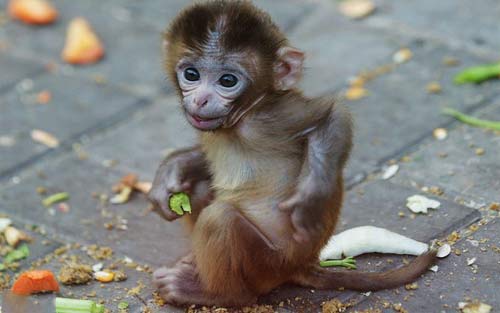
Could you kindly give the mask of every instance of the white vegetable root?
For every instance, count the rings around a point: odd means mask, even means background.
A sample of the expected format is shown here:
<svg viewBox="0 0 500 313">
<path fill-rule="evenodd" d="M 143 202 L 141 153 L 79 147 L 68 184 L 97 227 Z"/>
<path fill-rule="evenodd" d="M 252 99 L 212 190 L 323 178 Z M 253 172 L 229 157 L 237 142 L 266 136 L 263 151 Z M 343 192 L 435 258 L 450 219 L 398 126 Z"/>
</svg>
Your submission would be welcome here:
<svg viewBox="0 0 500 313">
<path fill-rule="evenodd" d="M 387 229 L 371 226 L 362 226 L 350 229 L 336 235 L 332 236 L 327 244 L 322 250 L 320 254 L 320 260 L 336 259 L 340 259 L 344 256 L 352 257 L 367 253 L 389 253 L 398 254 L 419 255 L 424 253 L 429 249 L 428 245 L 388 230 Z"/>
</svg>

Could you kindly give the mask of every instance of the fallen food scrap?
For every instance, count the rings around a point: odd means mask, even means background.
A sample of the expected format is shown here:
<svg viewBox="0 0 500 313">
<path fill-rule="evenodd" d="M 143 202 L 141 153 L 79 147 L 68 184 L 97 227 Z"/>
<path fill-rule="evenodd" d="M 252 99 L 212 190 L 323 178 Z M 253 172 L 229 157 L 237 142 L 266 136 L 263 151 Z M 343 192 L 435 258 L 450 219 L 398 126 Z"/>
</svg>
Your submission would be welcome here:
<svg viewBox="0 0 500 313">
<path fill-rule="evenodd" d="M 399 165 L 397 164 L 393 164 L 386 168 L 383 173 L 381 178 L 385 180 L 392 178 L 398 171 L 399 169 Z"/>
<path fill-rule="evenodd" d="M 94 274 L 95 279 L 99 281 L 99 282 L 106 283 L 114 281 L 114 273 L 107 271 L 99 271 L 95 273 Z"/>
<path fill-rule="evenodd" d="M 491 312 L 492 307 L 490 305 L 480 302 L 476 301 L 470 303 L 464 302 L 460 302 L 458 305 L 461 312 L 466 313 L 487 313 Z"/>
<path fill-rule="evenodd" d="M 350 18 L 355 19 L 360 19 L 366 17 L 370 15 L 375 11 L 376 7 L 372 0 L 344 0 L 339 5 L 339 9 L 340 13 Z"/>
<path fill-rule="evenodd" d="M 7 226 L 4 231 L 4 235 L 5 239 L 10 246 L 15 247 L 21 242 L 24 241 L 30 241 L 31 239 L 25 232 L 21 231 L 16 228 L 12 226 Z"/>
<path fill-rule="evenodd" d="M 94 63 L 100 60 L 104 55 L 104 49 L 102 43 L 92 29 L 88 22 L 83 18 L 79 17 L 72 20 L 69 25 L 66 38 L 66 43 L 61 55 L 63 60 L 71 64 L 77 64 L 81 65 Z"/>
<path fill-rule="evenodd" d="M 45 104 L 49 103 L 52 99 L 52 94 L 50 91 L 46 90 L 44 90 L 37 94 L 37 103 L 40 104 Z"/>
<path fill-rule="evenodd" d="M 428 245 L 390 231 L 386 229 L 372 226 L 362 226 L 350 229 L 336 235 L 332 236 L 326 246 L 322 249 L 319 257 L 321 261 L 332 259 L 339 259 L 343 256 L 349 256 L 353 257 L 365 253 L 390 253 L 401 254 L 420 255 L 428 250 Z"/>
<path fill-rule="evenodd" d="M 55 148 L 59 146 L 59 140 L 53 135 L 49 133 L 42 130 L 36 129 L 35 129 L 31 131 L 31 137 L 34 141 L 42 144 L 50 148 Z"/>
<path fill-rule="evenodd" d="M 16 249 L 8 253 L 4 258 L 4 264 L 8 264 L 26 258 L 30 255 L 30 251 L 28 246 L 26 244 L 22 244 Z"/>
<path fill-rule="evenodd" d="M 458 111 L 451 108 L 447 108 L 443 109 L 443 114 L 448 115 L 449 115 L 466 124 L 477 127 L 495 130 L 500 130 L 500 121 L 493 121 L 481 119 L 463 113 Z"/>
<path fill-rule="evenodd" d="M 430 94 L 436 94 L 441 93 L 442 89 L 441 85 L 437 82 L 430 82 L 426 87 L 427 92 Z"/>
<path fill-rule="evenodd" d="M 366 97 L 368 94 L 368 92 L 364 87 L 360 86 L 351 86 L 345 93 L 345 98 L 352 101 L 360 99 Z"/>
<path fill-rule="evenodd" d="M 320 261 L 320 266 L 323 267 L 332 267 L 334 266 L 345 267 L 349 269 L 355 269 L 357 268 L 356 264 L 356 260 L 352 257 L 348 257 L 341 260 L 328 260 Z"/>
<path fill-rule="evenodd" d="M 58 17 L 58 13 L 56 9 L 48 2 L 44 0 L 11 0 L 8 5 L 8 12 L 11 17 L 19 20 L 23 22 L 28 24 L 32 24 L 41 25 L 50 24 L 56 21 Z"/>
<path fill-rule="evenodd" d="M 433 130 L 433 136 L 438 140 L 443 140 L 447 138 L 447 130 L 444 128 L 437 128 Z"/>
<path fill-rule="evenodd" d="M 113 186 L 113 191 L 118 193 L 109 200 L 113 204 L 123 204 L 129 201 L 132 194 L 133 190 L 136 190 L 142 193 L 147 194 L 151 188 L 152 184 L 149 182 L 139 181 L 137 174 L 127 174 L 121 178 L 119 183 Z"/>
<path fill-rule="evenodd" d="M 393 61 L 398 64 L 404 63 L 408 61 L 412 58 L 413 54 L 411 50 L 407 48 L 403 48 L 399 50 L 393 55 Z"/>
<path fill-rule="evenodd" d="M 440 207 L 440 203 L 439 201 L 430 199 L 424 196 L 418 195 L 414 195 L 407 198 L 407 202 L 406 206 L 414 213 L 422 213 L 426 214 L 428 213 L 428 209 L 436 209 Z"/>
<path fill-rule="evenodd" d="M 172 211 L 179 215 L 183 215 L 185 211 L 186 212 L 191 213 L 191 207 L 189 197 L 186 193 L 181 192 L 171 196 L 169 200 L 169 205 Z"/>
<path fill-rule="evenodd" d="M 451 246 L 449 244 L 445 244 L 439 248 L 437 254 L 435 255 L 439 258 L 444 258 L 448 256 L 451 252 Z"/>
<path fill-rule="evenodd" d="M 124 301 L 123 301 L 119 303 L 118 306 L 119 309 L 124 310 L 128 308 L 129 307 L 129 303 Z"/>
<path fill-rule="evenodd" d="M 53 194 L 49 196 L 42 200 L 42 204 L 46 207 L 48 207 L 56 203 L 68 200 L 69 198 L 69 194 L 66 192 L 61 192 L 59 193 Z"/>
<path fill-rule="evenodd" d="M 62 284 L 67 285 L 78 285 L 85 284 L 93 280 L 93 272 L 91 267 L 87 265 L 74 263 L 70 263 L 63 266 L 60 271 L 58 275 L 58 279 Z"/>
<path fill-rule="evenodd" d="M 105 307 L 101 304 L 97 304 L 96 302 L 89 300 L 84 300 L 64 298 L 57 297 L 55 300 L 55 305 L 56 313 L 104 313 Z"/>
<path fill-rule="evenodd" d="M 53 273 L 47 270 L 34 270 L 22 273 L 12 286 L 12 292 L 18 295 L 29 295 L 37 293 L 46 292 L 59 292 L 59 286 L 55 278 Z"/>
<path fill-rule="evenodd" d="M 454 78 L 454 82 L 457 84 L 472 83 L 480 83 L 486 80 L 494 78 L 500 78 L 500 63 L 493 64 L 485 65 L 480 66 L 470 67 L 457 74 Z"/>
</svg>

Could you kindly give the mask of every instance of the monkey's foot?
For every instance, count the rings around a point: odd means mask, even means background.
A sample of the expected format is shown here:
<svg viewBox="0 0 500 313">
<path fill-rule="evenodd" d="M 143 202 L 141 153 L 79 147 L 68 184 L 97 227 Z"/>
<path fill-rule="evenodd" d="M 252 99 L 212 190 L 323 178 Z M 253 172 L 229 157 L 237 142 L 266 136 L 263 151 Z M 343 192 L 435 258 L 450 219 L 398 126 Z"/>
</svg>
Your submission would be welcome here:
<svg viewBox="0 0 500 313">
<path fill-rule="evenodd" d="M 157 287 L 159 294 L 165 301 L 179 305 L 196 304 L 202 304 L 209 305 L 210 299 L 206 297 L 202 289 L 198 274 L 196 269 L 195 264 L 190 256 L 187 256 L 179 261 L 174 267 L 168 268 L 163 267 L 157 270 L 153 273 L 153 284 Z"/>
</svg>

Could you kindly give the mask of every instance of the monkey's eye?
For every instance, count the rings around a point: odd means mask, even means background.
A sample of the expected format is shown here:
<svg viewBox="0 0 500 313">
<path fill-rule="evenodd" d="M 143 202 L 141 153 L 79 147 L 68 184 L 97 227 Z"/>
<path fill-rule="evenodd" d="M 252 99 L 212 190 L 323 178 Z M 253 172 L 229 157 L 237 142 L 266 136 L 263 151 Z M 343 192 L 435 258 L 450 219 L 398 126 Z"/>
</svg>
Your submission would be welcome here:
<svg viewBox="0 0 500 313">
<path fill-rule="evenodd" d="M 194 68 L 187 68 L 186 70 L 185 68 L 184 75 L 185 79 L 189 81 L 197 81 L 200 79 L 200 75 L 198 71 Z"/>
<path fill-rule="evenodd" d="M 229 74 L 225 74 L 219 79 L 219 83 L 224 87 L 228 88 L 233 87 L 238 83 L 238 79 L 235 75 Z"/>
</svg>

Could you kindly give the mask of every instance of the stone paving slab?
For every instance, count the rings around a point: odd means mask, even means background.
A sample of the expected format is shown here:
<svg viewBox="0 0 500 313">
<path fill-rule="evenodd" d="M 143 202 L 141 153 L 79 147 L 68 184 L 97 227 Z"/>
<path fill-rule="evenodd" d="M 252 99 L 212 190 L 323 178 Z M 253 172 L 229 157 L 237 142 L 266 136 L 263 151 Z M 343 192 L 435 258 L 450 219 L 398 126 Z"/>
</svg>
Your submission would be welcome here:
<svg viewBox="0 0 500 313">
<path fill-rule="evenodd" d="M 500 2 L 493 0 L 482 0 L 473 2 L 465 0 L 445 0 L 441 1 L 423 0 L 400 1 L 394 0 L 379 0 L 377 13 L 365 20 L 368 25 L 378 26 L 382 25 L 387 28 L 396 30 L 408 28 L 437 37 L 445 41 L 482 50 L 487 50 L 497 54 L 500 47 L 498 36 L 500 29 L 498 18 L 500 14 Z"/>
<path fill-rule="evenodd" d="M 22 80 L 23 78 L 32 77 L 43 72 L 43 66 L 39 64 L 26 60 L 15 58 L 0 51 L 0 67 L 3 73 L 0 77 L 0 93 L 6 92 L 18 82 Z"/>
<path fill-rule="evenodd" d="M 114 160 L 118 162 L 117 167 L 125 171 L 137 173 L 144 179 L 152 181 L 156 170 L 161 161 L 170 150 L 195 144 L 196 135 L 194 130 L 187 122 L 181 112 L 177 97 L 172 96 L 157 100 L 150 108 L 135 115 L 132 121 L 108 132 L 100 138 L 91 142 L 84 147 L 90 157 L 100 162 L 107 160 Z"/>
<path fill-rule="evenodd" d="M 437 273 L 428 272 L 418 283 L 418 289 L 410 291 L 400 288 L 394 290 L 378 292 L 371 295 L 367 300 L 355 307 L 352 311 L 371 308 L 380 309 L 384 312 L 394 312 L 392 308 L 384 309 L 384 302 L 392 304 L 402 303 L 403 308 L 411 312 L 457 312 L 458 302 L 477 300 L 493 306 L 493 312 L 500 307 L 500 300 L 498 296 L 498 286 L 500 282 L 500 266 L 499 255 L 500 239 L 498 235 L 500 231 L 500 223 L 497 217 L 471 236 L 471 240 L 463 239 L 453 247 L 463 252 L 459 256 L 453 253 L 445 259 L 440 261 Z M 467 266 L 467 260 L 477 258 L 473 266 Z"/>
<path fill-rule="evenodd" d="M 31 27 L 15 21 L 8 22 L 0 31 L 10 47 L 10 53 L 28 55 L 34 58 L 53 63 L 63 64 L 59 57 L 65 42 L 67 25 L 72 18 L 80 16 L 87 18 L 105 46 L 106 55 L 104 60 L 92 66 L 79 67 L 63 66 L 66 72 L 87 75 L 145 93 L 155 93 L 168 90 L 164 83 L 164 76 L 162 71 L 160 54 L 161 32 L 145 24 L 131 19 L 131 14 L 116 1 L 69 1 L 62 0 L 53 2 L 60 12 L 60 20 L 53 25 L 42 27 Z"/>
<path fill-rule="evenodd" d="M 476 128 L 456 122 L 450 128 L 447 139 L 443 141 L 432 140 L 425 146 L 420 147 L 416 152 L 411 155 L 411 162 L 401 164 L 400 172 L 394 178 L 395 183 L 408 184 L 416 184 L 422 187 L 438 186 L 447 194 L 452 197 L 458 197 L 463 200 L 475 199 L 477 205 L 487 205 L 491 202 L 500 202 L 500 164 L 499 160 L 500 150 L 500 138 L 499 134 L 487 130 Z M 471 114 L 484 119 L 500 120 L 500 96 L 491 101 L 489 106 L 482 110 Z M 484 154 L 478 155 L 476 149 L 484 149 Z"/>
<path fill-rule="evenodd" d="M 135 259 L 150 263 L 156 266 L 171 263 L 180 257 L 186 251 L 182 248 L 188 245 L 183 238 L 184 233 L 178 222 L 167 224 L 154 213 L 149 212 L 147 202 L 144 196 L 137 193 L 131 201 L 123 205 L 111 205 L 103 202 L 98 198 L 100 194 L 112 195 L 112 186 L 118 182 L 122 175 L 114 170 L 92 162 L 78 159 L 77 157 L 68 156 L 36 169 L 34 175 L 21 179 L 20 184 L 1 190 L 0 197 L 7 214 L 18 217 L 29 222 L 45 226 L 48 232 L 64 240 L 75 240 L 79 242 L 113 246 L 116 251 L 120 251 Z M 52 208 L 44 208 L 41 203 L 42 197 L 36 193 L 37 186 L 46 188 L 49 194 L 57 192 L 67 192 L 71 195 L 68 203 L 71 208 L 68 212 L 61 211 L 56 205 Z M 116 227 L 109 231 L 106 227 L 107 222 Z M 127 230 L 120 230 L 118 225 L 126 225 Z"/>
<path fill-rule="evenodd" d="M 12 147 L 0 147 L 2 154 L 0 162 L 0 176 L 4 175 L 15 168 L 26 164 L 34 160 L 37 156 L 47 152 L 48 148 L 32 141 L 29 134 L 32 129 L 40 129 L 53 134 L 63 143 L 75 140 L 80 136 L 112 124 L 121 119 L 128 114 L 143 107 L 146 103 L 135 96 L 111 87 L 82 79 L 72 78 L 59 74 L 49 74 L 30 80 L 26 80 L 19 84 L 19 88 L 8 93 L 0 101 L 0 133 L 4 136 L 12 136 L 16 141 Z M 36 94 L 47 89 L 52 95 L 52 100 L 46 104 L 37 104 L 36 99 Z"/>
</svg>

